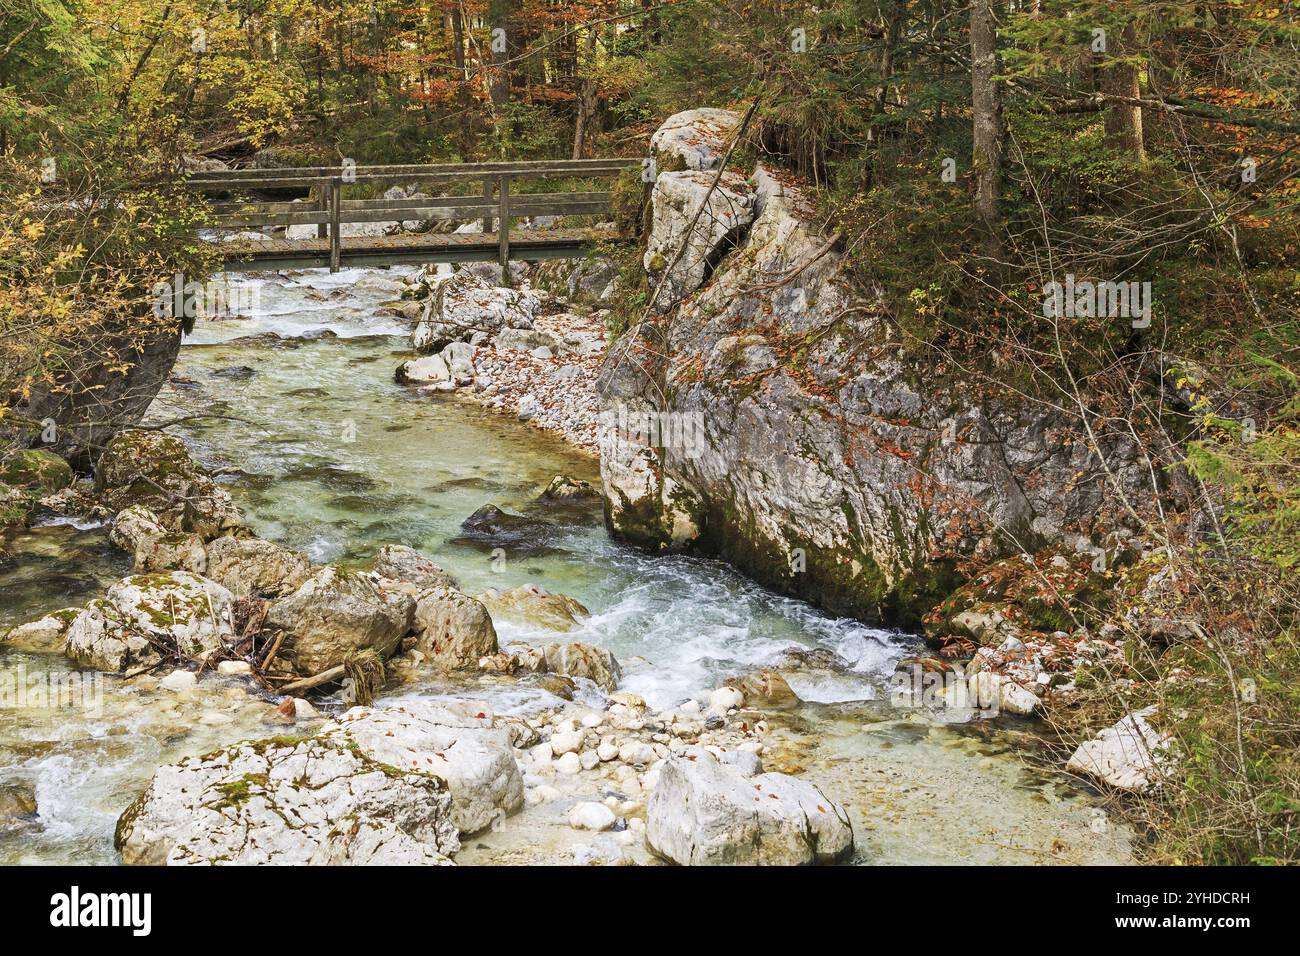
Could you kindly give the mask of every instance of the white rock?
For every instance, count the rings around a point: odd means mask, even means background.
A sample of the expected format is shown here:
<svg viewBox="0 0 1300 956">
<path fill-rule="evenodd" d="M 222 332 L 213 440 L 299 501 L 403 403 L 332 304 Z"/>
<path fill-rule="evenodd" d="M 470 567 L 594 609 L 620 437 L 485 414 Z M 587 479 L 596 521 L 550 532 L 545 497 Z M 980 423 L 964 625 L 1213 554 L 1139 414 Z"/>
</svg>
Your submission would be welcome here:
<svg viewBox="0 0 1300 956">
<path fill-rule="evenodd" d="M 581 760 L 577 753 L 573 752 L 569 752 L 564 754 L 555 761 L 553 765 L 558 772 L 566 774 L 573 774 L 578 772 L 581 768 Z"/>
<path fill-rule="evenodd" d="M 601 803 L 591 802 L 585 802 L 575 805 L 571 810 L 568 817 L 570 826 L 579 830 L 602 831 L 608 830 L 615 824 L 617 817 L 613 810 Z"/>
<path fill-rule="evenodd" d="M 1067 763 L 1067 769 L 1094 777 L 1118 788 L 1142 792 L 1150 791 L 1172 770 L 1175 760 L 1171 750 L 1173 739 L 1169 732 L 1160 733 L 1147 720 L 1155 714 L 1157 708 L 1153 705 L 1128 715 L 1111 727 L 1104 730 L 1093 740 L 1085 742 L 1078 747 Z"/>
<path fill-rule="evenodd" d="M 653 747 L 648 744 L 636 741 L 625 744 L 619 748 L 618 757 L 623 763 L 636 766 L 648 766 L 657 758 Z"/>
<path fill-rule="evenodd" d="M 709 709 L 715 712 L 725 713 L 730 709 L 743 707 L 744 703 L 744 695 L 735 688 L 723 686 L 716 689 L 710 694 Z"/>
<path fill-rule="evenodd" d="M 606 743 L 602 742 L 596 751 L 599 761 L 604 762 L 612 761 L 618 757 L 620 752 L 618 747 L 612 743 Z"/>
<path fill-rule="evenodd" d="M 317 719 L 321 716 L 317 708 L 304 698 L 294 698 L 295 716 L 295 720 L 308 720 Z"/>
<path fill-rule="evenodd" d="M 560 732 L 553 735 L 550 740 L 551 749 L 557 756 L 582 750 L 584 735 L 580 732 L 574 731 L 572 732 Z"/>
<path fill-rule="evenodd" d="M 788 865 L 835 862 L 847 856 L 853 849 L 853 832 L 847 813 L 812 784 L 783 774 L 769 773 L 748 777 L 718 762 L 703 748 L 692 750 L 694 760 L 677 756 L 663 764 L 647 808 L 647 844 L 658 854 L 680 864 L 701 865 L 736 864 Z"/>
<path fill-rule="evenodd" d="M 183 670 L 175 670 L 160 680 L 158 686 L 162 689 L 174 691 L 183 691 L 193 689 L 197 684 L 197 677 L 194 672 Z"/>
<path fill-rule="evenodd" d="M 243 676 L 251 674 L 252 670 L 251 665 L 245 661 L 240 661 L 229 660 L 220 662 L 217 666 L 217 673 L 223 676 Z"/>
<path fill-rule="evenodd" d="M 589 771 L 595 768 L 601 762 L 597 753 L 593 751 L 586 751 L 580 755 L 580 761 L 583 770 Z"/>
</svg>

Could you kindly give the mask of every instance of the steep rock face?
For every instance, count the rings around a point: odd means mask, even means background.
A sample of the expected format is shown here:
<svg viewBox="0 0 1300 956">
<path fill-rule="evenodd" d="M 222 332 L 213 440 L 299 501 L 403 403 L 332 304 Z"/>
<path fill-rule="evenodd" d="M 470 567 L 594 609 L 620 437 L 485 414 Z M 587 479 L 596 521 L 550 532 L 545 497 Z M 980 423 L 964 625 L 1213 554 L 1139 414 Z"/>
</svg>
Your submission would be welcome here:
<svg viewBox="0 0 1300 956">
<path fill-rule="evenodd" d="M 1134 493 L 1143 480 L 1131 449 L 1120 437 L 1100 435 L 1100 456 L 1069 420 L 1036 403 L 980 396 L 975 389 L 939 383 L 934 371 L 907 359 L 879 304 L 851 293 L 840 258 L 810 226 L 811 213 L 797 183 L 760 167 L 752 177 L 754 222 L 737 247 L 718 262 L 703 288 L 651 323 L 628 331 L 608 353 L 600 378 L 603 406 L 600 446 L 607 521 L 614 533 L 652 548 L 689 549 L 723 557 L 767 585 L 849 615 L 914 621 L 957 583 L 953 568 L 960 558 L 993 558 L 1071 533 L 1098 533 L 1116 496 L 1100 462 L 1103 456 L 1113 480 Z M 694 210 L 655 207 L 653 229 L 683 237 Z"/>
</svg>

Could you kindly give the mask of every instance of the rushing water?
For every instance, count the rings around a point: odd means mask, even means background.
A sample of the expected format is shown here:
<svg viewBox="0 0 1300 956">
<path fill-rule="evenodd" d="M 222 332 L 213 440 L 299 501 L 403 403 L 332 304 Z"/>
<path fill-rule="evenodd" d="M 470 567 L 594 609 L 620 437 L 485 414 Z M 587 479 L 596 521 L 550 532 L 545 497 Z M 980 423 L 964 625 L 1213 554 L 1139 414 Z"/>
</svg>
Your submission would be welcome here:
<svg viewBox="0 0 1300 956">
<path fill-rule="evenodd" d="M 579 599 L 593 615 L 567 638 L 607 646 L 625 665 L 624 689 L 641 693 L 653 707 L 669 707 L 700 689 L 762 666 L 791 645 L 829 648 L 851 663 L 848 674 L 789 677 L 806 708 L 776 721 L 771 760 L 807 774 L 851 808 L 864 862 L 1121 862 L 1129 855 L 1124 837 L 1100 826 L 1088 800 L 1055 779 L 1031 774 L 1009 751 L 1007 734 L 948 729 L 889 709 L 880 698 L 895 661 L 917 646 L 914 637 L 826 615 L 761 589 L 721 564 L 692 558 L 650 556 L 609 539 L 595 507 L 541 509 L 536 497 L 556 473 L 595 480 L 596 461 L 533 429 L 450 396 L 420 397 L 394 382 L 393 371 L 405 354 L 405 325 L 380 307 L 398 295 L 400 272 L 354 271 L 239 280 L 257 294 L 245 317 L 201 322 L 187 342 L 173 380 L 150 412 L 154 421 L 175 420 L 197 458 L 220 472 L 257 534 L 305 551 L 317 562 L 364 563 L 384 543 L 404 543 L 435 557 L 469 593 L 532 582 Z M 106 677 L 101 714 L 12 707 L 0 712 L 0 787 L 10 778 L 35 782 L 41 825 L 0 836 L 0 861 L 111 861 L 114 818 L 162 762 L 267 731 L 256 719 L 267 707 L 234 682 L 206 680 L 196 694 L 152 704 L 148 681 L 127 687 Z M 0 627 L 88 598 L 128 568 L 97 530 L 39 528 L 3 544 L 11 559 L 0 567 Z M 465 848 L 466 862 L 572 858 L 577 837 L 544 808 L 530 808 L 512 823 Z M 488 502 L 546 522 L 525 544 L 495 552 L 461 537 L 463 518 Z M 502 709 L 525 711 L 556 701 L 540 690 L 498 684 L 473 689 Z M 60 658 L 0 652 L 3 671 L 71 670 Z M 553 639 L 554 634 L 500 621 L 501 642 Z M 449 686 L 422 685 L 402 693 L 451 693 Z"/>
</svg>

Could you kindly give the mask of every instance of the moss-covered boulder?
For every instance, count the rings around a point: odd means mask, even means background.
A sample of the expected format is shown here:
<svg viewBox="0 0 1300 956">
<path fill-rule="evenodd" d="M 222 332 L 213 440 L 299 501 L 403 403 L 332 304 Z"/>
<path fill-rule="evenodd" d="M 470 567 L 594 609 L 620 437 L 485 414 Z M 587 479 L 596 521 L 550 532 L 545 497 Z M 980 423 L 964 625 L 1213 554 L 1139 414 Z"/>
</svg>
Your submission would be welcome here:
<svg viewBox="0 0 1300 956">
<path fill-rule="evenodd" d="M 111 586 L 105 597 L 91 602 L 73 621 L 67 633 L 66 655 L 81 665 L 101 670 L 119 672 L 168 660 L 177 662 L 208 661 L 234 637 L 232 618 L 233 594 L 217 583 L 189 572 L 173 571 L 167 573 L 134 575 Z"/>
<path fill-rule="evenodd" d="M 0 480 L 10 485 L 35 487 L 44 492 L 50 493 L 59 491 L 71 484 L 74 478 L 71 466 L 60 456 L 44 449 L 27 449 L 11 453 L 0 464 Z"/>
<path fill-rule="evenodd" d="M 26 525 L 35 506 L 35 498 L 23 489 L 0 483 L 0 528 L 19 527 Z"/>
</svg>

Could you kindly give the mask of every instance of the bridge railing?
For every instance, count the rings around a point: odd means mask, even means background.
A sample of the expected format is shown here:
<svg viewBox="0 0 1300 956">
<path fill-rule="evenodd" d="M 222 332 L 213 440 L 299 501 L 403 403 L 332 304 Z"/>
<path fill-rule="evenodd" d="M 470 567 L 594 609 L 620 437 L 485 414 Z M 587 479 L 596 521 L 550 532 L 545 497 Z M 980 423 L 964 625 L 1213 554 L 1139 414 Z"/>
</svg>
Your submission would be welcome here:
<svg viewBox="0 0 1300 956">
<path fill-rule="evenodd" d="M 509 223 L 515 217 L 550 215 L 560 216 L 608 214 L 612 205 L 609 191 L 510 194 L 512 180 L 601 177 L 612 177 L 643 162 L 638 157 L 607 159 L 416 165 L 301 167 L 297 168 L 236 170 L 191 175 L 187 181 L 190 188 L 209 193 L 234 193 L 297 188 L 312 189 L 310 202 L 213 202 L 214 224 L 220 228 L 247 228 L 257 226 L 317 225 L 317 238 L 330 238 L 330 271 L 338 271 L 341 254 L 341 223 L 415 220 L 458 220 L 482 218 L 484 233 L 492 233 L 494 219 L 498 224 L 498 257 L 503 266 L 509 261 Z M 447 186 L 482 182 L 481 195 L 424 198 L 343 200 L 343 189 L 357 184 L 394 182 Z"/>
</svg>

